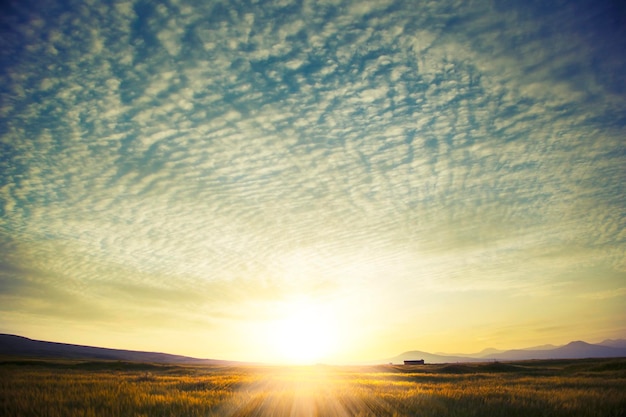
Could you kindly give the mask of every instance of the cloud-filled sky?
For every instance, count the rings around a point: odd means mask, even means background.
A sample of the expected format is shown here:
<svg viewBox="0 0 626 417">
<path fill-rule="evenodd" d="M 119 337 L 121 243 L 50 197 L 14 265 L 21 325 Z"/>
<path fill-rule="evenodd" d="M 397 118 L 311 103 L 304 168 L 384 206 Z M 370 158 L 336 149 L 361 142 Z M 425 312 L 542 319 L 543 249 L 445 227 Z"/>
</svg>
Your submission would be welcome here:
<svg viewBox="0 0 626 417">
<path fill-rule="evenodd" d="M 0 331 L 41 339 L 225 359 L 281 361 L 288 338 L 307 337 L 286 324 L 292 319 L 325 343 L 323 357 L 328 360 L 385 358 L 410 349 L 466 352 L 490 347 L 509 348 L 582 339 L 592 342 L 626 336 L 626 14 L 620 3 L 606 0 L 544 1 L 275 0 L 223 1 L 23 1 L 3 2 L 0 23 Z"/>
</svg>

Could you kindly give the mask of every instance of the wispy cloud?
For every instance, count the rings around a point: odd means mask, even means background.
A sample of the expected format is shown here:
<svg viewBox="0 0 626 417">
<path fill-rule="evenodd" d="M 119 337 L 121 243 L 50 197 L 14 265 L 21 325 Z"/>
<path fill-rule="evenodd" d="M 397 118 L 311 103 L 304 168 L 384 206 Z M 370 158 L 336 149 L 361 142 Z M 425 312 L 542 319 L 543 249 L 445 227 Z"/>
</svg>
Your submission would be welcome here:
<svg viewBox="0 0 626 417">
<path fill-rule="evenodd" d="M 603 300 L 622 297 L 626 295 L 626 287 L 622 287 L 612 290 L 599 291 L 585 295 L 582 297 L 597 300 Z"/>
<path fill-rule="evenodd" d="M 14 4 L 2 19 L 1 119 L 0 234 L 18 243 L 21 252 L 5 251 L 2 299 L 24 300 L 23 311 L 43 297 L 34 287 L 45 289 L 50 303 L 102 297 L 101 308 L 140 310 L 167 297 L 183 311 L 237 304 L 272 298 L 271 292 L 359 290 L 380 280 L 437 291 L 532 291 L 553 285 L 565 270 L 592 263 L 624 271 L 624 117 L 623 37 L 611 37 L 621 29 L 608 25 L 610 10 L 598 4 L 583 21 L 579 4 L 556 11 L 539 5 L 389 2 L 321 2 L 207 3 L 131 1 L 71 8 L 51 3 L 44 8 Z M 100 293 L 130 305 L 124 294 L 139 300 L 133 307 L 111 306 Z M 245 297 L 235 287 L 251 289 Z"/>
</svg>

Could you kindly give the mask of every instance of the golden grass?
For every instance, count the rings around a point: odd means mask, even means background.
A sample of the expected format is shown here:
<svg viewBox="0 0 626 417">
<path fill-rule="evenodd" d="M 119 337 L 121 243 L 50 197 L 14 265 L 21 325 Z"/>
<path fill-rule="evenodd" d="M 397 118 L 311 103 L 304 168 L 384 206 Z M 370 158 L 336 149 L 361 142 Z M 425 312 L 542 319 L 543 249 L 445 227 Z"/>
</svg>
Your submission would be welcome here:
<svg viewBox="0 0 626 417">
<path fill-rule="evenodd" d="M 146 416 L 231 416 L 235 417 L 258 416 L 425 416 L 626 416 L 626 360 L 560 361 L 543 361 L 508 364 L 355 367 L 210 367 L 166 366 L 109 362 L 78 362 L 11 360 L 0 361 L 0 415 L 29 417 Z"/>
</svg>

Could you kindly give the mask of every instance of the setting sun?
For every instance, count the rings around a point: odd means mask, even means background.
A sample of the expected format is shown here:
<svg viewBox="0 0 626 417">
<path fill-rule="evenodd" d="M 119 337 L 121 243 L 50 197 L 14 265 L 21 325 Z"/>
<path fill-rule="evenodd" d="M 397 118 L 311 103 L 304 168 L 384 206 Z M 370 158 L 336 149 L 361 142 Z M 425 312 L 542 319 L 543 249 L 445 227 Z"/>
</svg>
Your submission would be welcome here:
<svg viewBox="0 0 626 417">
<path fill-rule="evenodd" d="M 336 348 L 337 342 L 337 334 L 336 325 L 329 309 L 308 301 L 290 302 L 285 308 L 284 316 L 271 324 L 269 336 L 274 348 L 277 361 L 287 363 L 298 363 L 311 364 L 324 358 Z"/>
<path fill-rule="evenodd" d="M 29 0 L 2 2 L 0 22 L 0 267 L 0 334 L 78 345 L 174 354 L 202 360 L 315 369 L 308 364 L 343 365 L 400 362 L 405 352 L 434 353 L 479 354 L 500 352 L 584 340 L 596 343 L 626 339 L 626 151 L 626 43 L 623 1 L 555 1 L 265 0 L 125 0 L 95 1 Z M 144 410 L 137 415 L 169 414 Z"/>
</svg>

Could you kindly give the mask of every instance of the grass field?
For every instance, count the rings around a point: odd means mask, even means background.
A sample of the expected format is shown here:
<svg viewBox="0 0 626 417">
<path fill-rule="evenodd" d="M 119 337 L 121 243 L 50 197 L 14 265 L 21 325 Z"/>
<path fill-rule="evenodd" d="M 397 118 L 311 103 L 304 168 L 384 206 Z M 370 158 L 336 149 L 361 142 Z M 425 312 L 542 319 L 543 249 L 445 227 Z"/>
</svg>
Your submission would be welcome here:
<svg viewBox="0 0 626 417">
<path fill-rule="evenodd" d="M 323 366 L 301 367 L 275 367 L 251 366 L 229 367 L 174 366 L 138 363 L 62 361 L 4 358 L 0 363 L 0 415 L 25 417 L 130 416 L 203 416 L 304 416 L 439 416 L 594 416 L 613 417 L 626 416 L 626 359 L 530 361 L 510 363 L 460 364 L 413 366 L 331 367 Z"/>
</svg>

